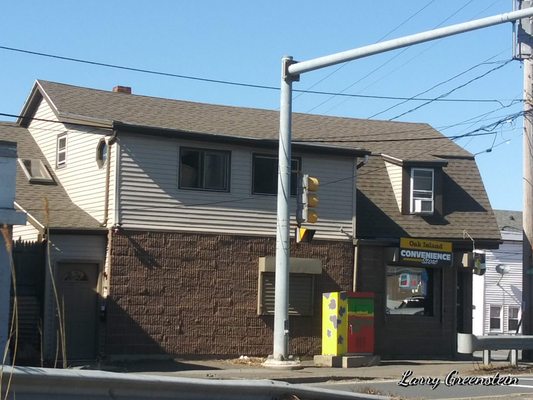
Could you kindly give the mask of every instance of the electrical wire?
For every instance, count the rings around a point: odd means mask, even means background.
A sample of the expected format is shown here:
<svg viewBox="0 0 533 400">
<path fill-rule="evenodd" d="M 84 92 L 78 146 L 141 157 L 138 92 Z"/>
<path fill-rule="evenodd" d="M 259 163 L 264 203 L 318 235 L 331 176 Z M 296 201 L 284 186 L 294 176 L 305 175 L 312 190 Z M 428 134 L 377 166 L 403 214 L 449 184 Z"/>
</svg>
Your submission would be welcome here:
<svg viewBox="0 0 533 400">
<path fill-rule="evenodd" d="M 340 93 L 343 93 L 362 81 L 368 77 L 372 75 L 403 54 L 413 46 L 409 46 L 404 48 L 398 53 L 393 56 L 379 66 L 380 67 L 375 68 L 364 76 L 343 89 Z M 432 29 L 438 28 L 450 19 L 452 18 L 475 0 L 471 0 L 443 20 Z M 313 111 L 324 104 L 330 101 L 337 96 L 334 95 L 319 104 L 308 111 L 307 112 Z M 324 114 L 326 114 L 344 102 L 342 102 L 327 110 Z M 422 54 L 425 51 L 421 51 L 417 56 L 413 57 L 410 61 Z M 379 82 L 382 78 L 372 83 Z M 365 90 L 370 86 L 366 86 L 363 90 Z M 430 48 L 434 46 L 436 44 L 432 44 Z M 394 69 L 398 71 L 398 68 Z"/>
<path fill-rule="evenodd" d="M 458 90 L 465 87 L 470 84 L 478 80 L 483 78 L 492 73 L 508 65 L 508 64 L 514 60 L 512 58 L 503 64 L 493 68 L 486 72 L 470 80 L 463 84 L 458 86 L 443 94 L 437 97 L 433 100 L 428 101 L 418 106 L 399 114 L 394 117 L 389 119 L 390 122 L 406 115 L 434 102 L 436 99 L 441 99 Z"/>
<path fill-rule="evenodd" d="M 104 67 L 131 71 L 150 74 L 182 79 L 186 79 L 211 83 L 267 90 L 279 91 L 280 87 L 258 84 L 245 83 L 234 81 L 222 80 L 172 73 L 113 64 L 57 55 L 9 47 L 0 45 L 0 49 L 56 59 Z M 408 99 L 409 97 L 354 94 L 323 91 L 302 90 L 293 89 L 293 92 L 319 95 L 351 97 L 369 99 L 402 100 Z M 507 101 L 504 99 L 500 100 L 496 99 L 447 99 L 442 101 L 459 102 L 496 102 Z M 418 101 L 426 101 L 431 100 L 419 98 Z M 6 116 L 12 116 L 14 115 L 0 114 Z"/>
<path fill-rule="evenodd" d="M 413 14 L 399 24 L 394 28 L 379 38 L 375 43 L 378 43 L 385 39 L 390 35 L 406 24 L 408 22 L 437 0 L 432 0 Z M 354 61 L 348 61 L 350 62 L 343 63 L 334 70 L 322 78 L 306 89 L 306 90 L 310 90 L 329 78 L 340 70 L 348 65 Z M 303 94 L 307 92 L 303 92 L 294 97 L 294 101 Z M 314 109 L 319 106 L 312 108 Z"/>
<path fill-rule="evenodd" d="M 157 210 L 163 210 L 167 209 L 171 210 L 179 208 L 204 207 L 214 205 L 233 203 L 251 200 L 256 200 L 258 196 L 250 196 L 234 199 L 222 200 L 211 202 L 207 202 L 187 204 L 179 204 L 168 206 L 158 206 L 136 207 L 122 207 L 121 210 L 126 211 Z M 352 179 L 356 176 L 360 177 L 366 175 L 385 169 L 387 166 L 379 166 L 356 174 L 348 176 L 331 181 L 321 183 L 321 187 L 332 185 L 341 182 Z M 446 139 L 455 140 L 459 138 L 473 135 L 477 132 L 486 130 L 495 129 L 503 122 L 509 120 L 509 116 L 489 126 L 481 127 L 473 131 L 452 138 L 444 137 L 431 138 L 434 139 Z M 75 209 L 64 208 L 50 209 L 51 211 L 70 212 L 79 212 L 80 208 L 76 207 Z M 25 208 L 26 211 L 41 211 L 45 208 Z M 82 211 L 101 211 L 101 208 L 86 208 Z M 426 148 L 418 154 L 423 156 L 432 150 Z M 522 112 L 511 115 L 512 118 L 517 118 L 526 112 Z M 493 132 L 484 132 L 477 135 L 487 135 L 494 134 Z"/>
<path fill-rule="evenodd" d="M 207 78 L 195 76 L 172 73 L 161 71 L 139 68 L 122 65 L 100 62 L 65 56 L 61 56 L 52 54 L 34 51 L 11 47 L 0 45 L 0 49 L 26 54 L 79 63 L 103 67 L 123 70 L 161 76 L 191 80 L 204 82 L 253 88 L 273 90 L 279 90 L 279 88 L 271 86 L 253 84 L 223 80 Z"/>
<path fill-rule="evenodd" d="M 387 108 L 379 112 L 375 113 L 368 117 L 368 119 L 374 118 L 401 105 L 405 104 L 406 102 L 415 100 L 420 96 L 427 93 L 436 88 L 450 82 L 455 79 L 481 66 L 494 64 L 506 62 L 502 61 L 488 62 L 492 59 L 498 56 L 500 54 L 493 56 L 486 60 L 471 67 L 447 79 L 436 84 L 425 90 L 414 95 L 409 98 Z"/>
<path fill-rule="evenodd" d="M 440 136 L 409 138 L 385 139 L 365 139 L 353 138 L 353 136 L 344 136 L 333 138 L 326 138 L 322 137 L 318 138 L 294 138 L 292 143 L 318 143 L 322 142 L 335 143 L 365 143 L 388 142 L 423 141 L 432 140 L 447 139 L 456 140 L 460 138 L 468 137 L 481 130 L 487 130 L 487 127 L 482 127 L 465 134 L 454 136 Z M 105 126 L 98 126 L 79 123 L 73 124 L 55 120 L 49 120 L 41 118 L 35 118 L 31 117 L 25 119 L 58 124 L 73 125 L 75 126 L 95 129 L 104 129 L 111 130 L 112 128 Z M 429 127 L 416 128 L 418 129 L 396 130 L 388 132 L 380 132 L 380 135 L 407 133 L 414 133 L 427 131 Z M 489 125 L 489 127 L 493 125 L 500 125 L 501 123 L 516 119 L 524 113 L 522 112 L 509 115 L 493 124 Z M 0 115 L 18 117 L 14 114 L 10 114 L 0 113 Z M 367 135 L 358 135 L 358 137 L 363 136 L 368 136 L 375 137 L 377 134 L 369 134 Z M 487 135 L 487 133 L 477 135 L 480 136 Z M 56 130 L 47 129 L 50 131 L 56 132 Z M 63 132 L 63 130 L 57 130 L 57 132 Z M 93 133 L 91 132 L 83 132 L 86 133 Z M 272 140 L 277 140 L 273 138 Z"/>
</svg>

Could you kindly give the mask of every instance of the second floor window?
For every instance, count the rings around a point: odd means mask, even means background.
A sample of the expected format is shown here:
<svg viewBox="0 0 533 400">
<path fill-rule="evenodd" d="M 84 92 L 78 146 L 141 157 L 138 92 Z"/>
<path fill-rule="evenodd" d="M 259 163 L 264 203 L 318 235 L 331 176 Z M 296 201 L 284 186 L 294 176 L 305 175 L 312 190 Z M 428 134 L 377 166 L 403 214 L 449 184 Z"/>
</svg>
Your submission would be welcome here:
<svg viewBox="0 0 533 400">
<path fill-rule="evenodd" d="M 434 170 L 425 168 L 411 168 L 411 203 L 410 212 L 416 214 L 433 214 L 434 210 Z"/>
<path fill-rule="evenodd" d="M 180 161 L 179 166 L 180 170 L 179 177 L 179 187 L 182 189 L 193 189 L 219 191 L 229 191 L 230 159 L 230 153 L 225 151 L 210 150 L 204 149 L 180 148 Z"/>
<path fill-rule="evenodd" d="M 254 154 L 253 157 L 253 161 L 252 194 L 262 194 L 273 195 L 277 194 L 278 184 L 278 158 L 274 156 Z M 300 159 L 293 158 L 291 161 L 291 196 L 296 196 L 297 192 L 297 185 L 298 173 L 300 169 Z"/>
<path fill-rule="evenodd" d="M 57 138 L 56 151 L 56 168 L 61 168 L 66 166 L 67 156 L 67 137 L 66 133 L 61 135 L 60 134 Z"/>
</svg>

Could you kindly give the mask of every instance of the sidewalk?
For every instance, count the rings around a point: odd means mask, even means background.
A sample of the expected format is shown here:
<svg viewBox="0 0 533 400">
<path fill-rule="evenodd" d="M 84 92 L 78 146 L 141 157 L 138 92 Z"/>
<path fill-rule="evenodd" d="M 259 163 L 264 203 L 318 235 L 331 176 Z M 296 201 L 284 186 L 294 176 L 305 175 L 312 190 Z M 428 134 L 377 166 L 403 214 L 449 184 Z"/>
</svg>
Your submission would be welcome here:
<svg viewBox="0 0 533 400">
<path fill-rule="evenodd" d="M 519 363 L 518 369 L 508 368 L 509 363 L 505 361 L 494 361 L 491 369 L 484 369 L 481 361 L 415 360 L 381 361 L 379 365 L 367 367 L 343 368 L 315 367 L 312 361 L 302 361 L 303 368 L 298 370 L 281 370 L 262 367 L 259 359 L 251 359 L 248 364 L 241 360 L 188 360 L 177 359 L 173 360 L 119 362 L 108 365 L 102 366 L 102 370 L 150 375 L 158 375 L 210 379 L 265 379 L 283 381 L 291 383 L 306 383 L 323 382 L 337 380 L 363 381 L 378 380 L 399 380 L 406 371 L 412 371 L 414 376 L 443 378 L 452 371 L 457 371 L 461 376 L 474 375 L 492 375 L 498 372 L 502 375 L 533 373 L 533 363 Z"/>
</svg>

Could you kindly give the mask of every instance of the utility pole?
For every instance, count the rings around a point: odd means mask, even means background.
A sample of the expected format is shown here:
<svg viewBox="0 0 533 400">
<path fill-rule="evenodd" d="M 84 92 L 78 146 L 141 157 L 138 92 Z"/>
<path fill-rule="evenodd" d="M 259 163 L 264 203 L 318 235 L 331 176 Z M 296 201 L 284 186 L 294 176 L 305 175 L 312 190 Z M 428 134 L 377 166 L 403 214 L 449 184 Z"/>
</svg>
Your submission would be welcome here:
<svg viewBox="0 0 533 400">
<path fill-rule="evenodd" d="M 533 269 L 532 254 L 533 232 L 533 219 L 531 213 L 533 210 L 533 175 L 532 170 L 533 166 L 532 141 L 533 137 L 532 108 L 533 63 L 530 57 L 523 61 L 524 84 L 523 93 L 524 106 L 523 129 L 523 208 L 522 212 L 523 218 L 523 239 L 522 270 L 523 274 L 522 303 L 522 324 L 523 334 L 527 335 L 531 335 L 533 330 L 533 295 L 532 291 L 533 287 L 532 276 Z M 522 360 L 533 360 L 533 352 L 529 351 L 523 351 Z"/>
<path fill-rule="evenodd" d="M 283 57 L 282 64 L 280 118 L 278 186 L 276 248 L 275 308 L 274 325 L 274 352 L 264 364 L 268 367 L 280 368 L 291 367 L 288 360 L 288 341 L 289 337 L 288 304 L 290 240 L 290 218 L 289 211 L 290 189 L 290 177 L 291 151 L 292 91 L 292 82 L 299 80 L 300 74 L 376 54 L 458 34 L 533 16 L 533 8 L 528 8 L 428 31 L 374 44 L 301 62 L 294 62 L 290 56 Z"/>
<path fill-rule="evenodd" d="M 522 268 L 522 333 L 530 336 L 533 332 L 533 260 L 532 255 L 533 233 L 533 124 L 532 116 L 533 104 L 533 71 L 532 48 L 532 26 L 531 17 L 519 20 L 515 26 L 515 34 L 516 40 L 514 57 L 523 60 L 523 98 L 524 102 L 523 133 L 523 241 Z M 515 0 L 514 8 L 519 10 L 529 8 L 533 5 L 531 0 Z M 533 351 L 523 351 L 522 360 L 533 360 Z"/>
</svg>

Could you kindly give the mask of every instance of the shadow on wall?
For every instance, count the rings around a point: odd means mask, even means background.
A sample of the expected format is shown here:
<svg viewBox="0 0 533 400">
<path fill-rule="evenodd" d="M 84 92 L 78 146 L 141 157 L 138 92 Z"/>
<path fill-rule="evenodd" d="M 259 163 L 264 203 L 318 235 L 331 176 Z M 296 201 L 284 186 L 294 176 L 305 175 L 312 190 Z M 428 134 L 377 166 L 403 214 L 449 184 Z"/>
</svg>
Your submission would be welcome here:
<svg viewBox="0 0 533 400">
<path fill-rule="evenodd" d="M 148 297 L 144 295 L 145 301 L 136 301 L 140 304 L 129 304 L 130 307 L 134 307 L 138 315 L 136 320 L 131 317 L 121 304 L 128 298 L 115 295 L 107 298 L 106 322 L 105 337 L 104 341 L 105 345 L 103 351 L 106 358 L 121 360 L 126 359 L 130 356 L 135 356 L 141 359 L 147 356 L 150 358 L 157 358 L 168 354 L 167 351 L 160 345 L 171 338 L 164 335 L 162 328 L 155 322 L 160 319 L 164 326 L 164 307 L 160 305 L 151 305 Z M 180 335 L 180 328 L 178 325 L 174 330 L 176 336 Z"/>
<path fill-rule="evenodd" d="M 113 237 L 111 285 L 108 300 L 105 354 L 115 357 L 132 355 L 213 356 L 237 357 L 241 355 L 254 356 L 266 356 L 272 352 L 273 329 L 273 316 L 257 316 L 259 257 L 275 254 L 275 238 L 166 232 L 145 232 L 123 231 Z M 292 257 L 321 258 L 324 270 L 315 283 L 315 314 L 311 317 L 290 317 L 291 338 L 290 351 L 294 354 L 319 354 L 321 338 L 321 293 L 351 289 L 353 265 L 353 248 L 350 242 L 335 242 L 317 241 L 310 244 L 292 245 Z"/>
<path fill-rule="evenodd" d="M 13 259 L 15 267 L 18 314 L 18 339 L 16 355 L 16 365 L 22 365 L 41 366 L 41 352 L 43 309 L 45 249 L 43 243 L 29 242 L 23 242 L 19 240 L 14 242 Z M 12 321 L 13 311 L 13 297 L 15 292 L 12 287 L 11 294 L 11 310 L 10 321 Z M 11 341 L 11 354 L 13 354 L 15 341 Z"/>
</svg>

